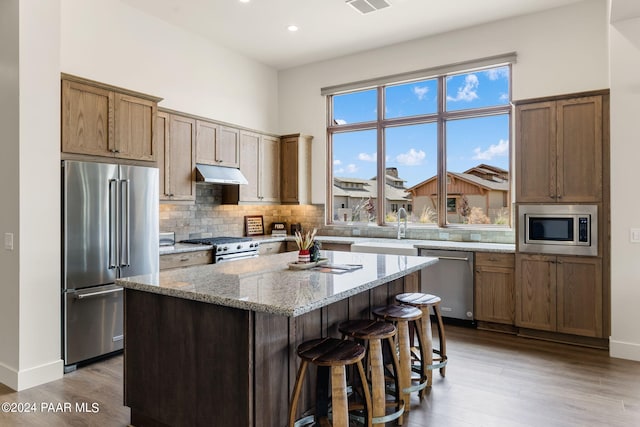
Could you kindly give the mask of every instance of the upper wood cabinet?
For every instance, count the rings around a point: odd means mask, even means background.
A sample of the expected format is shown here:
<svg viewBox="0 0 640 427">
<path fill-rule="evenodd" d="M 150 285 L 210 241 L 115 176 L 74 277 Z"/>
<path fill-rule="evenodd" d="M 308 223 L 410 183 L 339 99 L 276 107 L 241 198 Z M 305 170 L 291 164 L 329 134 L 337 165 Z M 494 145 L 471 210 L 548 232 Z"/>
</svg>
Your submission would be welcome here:
<svg viewBox="0 0 640 427">
<path fill-rule="evenodd" d="M 602 276 L 602 260 L 598 258 L 584 257 L 554 256 L 517 254 L 516 259 L 516 325 L 520 327 L 590 337 L 603 338 L 603 299 Z"/>
<path fill-rule="evenodd" d="M 240 154 L 239 137 L 239 130 L 234 128 L 223 126 L 209 121 L 197 120 L 196 123 L 197 128 L 196 143 L 197 148 L 196 163 L 232 167 L 238 167 Z"/>
<path fill-rule="evenodd" d="M 61 117 L 62 121 L 62 130 L 61 151 L 67 153 L 144 161 L 156 161 L 155 124 L 158 98 L 123 90 L 71 76 L 62 77 L 62 105 Z"/>
<path fill-rule="evenodd" d="M 247 185 L 223 186 L 223 203 L 280 203 L 280 139 L 272 136 L 246 131 L 240 131 L 240 170 L 248 181 Z"/>
<path fill-rule="evenodd" d="M 552 203 L 601 202 L 603 198 L 603 142 L 609 131 L 604 131 L 605 114 L 608 118 L 608 108 L 603 108 L 603 97 L 609 95 L 595 95 L 572 97 L 535 102 L 527 101 L 516 102 L 516 203 Z"/>
<path fill-rule="evenodd" d="M 311 204 L 311 142 L 314 137 L 298 134 L 286 135 L 281 137 L 281 164 L 286 167 L 282 167 L 281 184 L 281 203 L 286 204 Z"/>
<path fill-rule="evenodd" d="M 195 179 L 195 149 L 196 121 L 191 118 L 160 111 L 158 115 L 157 125 L 158 145 L 158 166 L 160 170 L 160 200 L 175 201 L 195 201 L 196 190 Z"/>
<path fill-rule="evenodd" d="M 515 254 L 504 254 L 476 252 L 475 257 L 474 316 L 476 320 L 511 325 L 515 325 Z"/>
</svg>

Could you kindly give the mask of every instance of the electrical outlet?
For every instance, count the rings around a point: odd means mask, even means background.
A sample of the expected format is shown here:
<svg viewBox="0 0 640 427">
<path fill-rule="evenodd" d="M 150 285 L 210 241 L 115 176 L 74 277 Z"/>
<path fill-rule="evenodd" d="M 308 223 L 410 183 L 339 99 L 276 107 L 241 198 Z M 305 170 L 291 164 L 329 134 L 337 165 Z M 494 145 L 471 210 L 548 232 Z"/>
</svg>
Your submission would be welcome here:
<svg viewBox="0 0 640 427">
<path fill-rule="evenodd" d="M 481 234 L 473 233 L 471 233 L 470 236 L 470 240 L 473 241 L 480 241 L 481 239 Z"/>
<path fill-rule="evenodd" d="M 14 238 L 14 234 L 12 233 L 5 233 L 4 238 L 4 248 L 7 250 L 13 250 L 14 248 L 14 244 L 13 242 Z"/>
<path fill-rule="evenodd" d="M 444 232 L 440 232 L 439 235 L 439 239 L 442 240 L 448 240 L 449 238 L 449 233 Z"/>
<path fill-rule="evenodd" d="M 352 236 L 360 236 L 361 234 L 361 233 L 359 229 L 352 229 Z"/>
<path fill-rule="evenodd" d="M 631 228 L 630 231 L 630 242 L 633 243 L 640 243 L 640 229 L 636 228 Z"/>
</svg>

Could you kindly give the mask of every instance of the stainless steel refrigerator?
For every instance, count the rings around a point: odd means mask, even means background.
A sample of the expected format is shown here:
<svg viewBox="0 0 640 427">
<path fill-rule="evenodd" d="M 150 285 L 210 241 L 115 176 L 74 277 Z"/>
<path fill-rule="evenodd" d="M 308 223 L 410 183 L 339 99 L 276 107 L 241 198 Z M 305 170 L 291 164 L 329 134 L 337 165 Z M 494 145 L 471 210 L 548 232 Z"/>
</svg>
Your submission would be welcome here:
<svg viewBox="0 0 640 427">
<path fill-rule="evenodd" d="M 66 373 L 74 369 L 78 363 L 123 349 L 123 289 L 113 284 L 116 278 L 158 272 L 159 263 L 158 242 L 158 168 L 73 161 L 62 161 L 62 250 L 63 254 L 62 277 L 62 349 Z"/>
</svg>

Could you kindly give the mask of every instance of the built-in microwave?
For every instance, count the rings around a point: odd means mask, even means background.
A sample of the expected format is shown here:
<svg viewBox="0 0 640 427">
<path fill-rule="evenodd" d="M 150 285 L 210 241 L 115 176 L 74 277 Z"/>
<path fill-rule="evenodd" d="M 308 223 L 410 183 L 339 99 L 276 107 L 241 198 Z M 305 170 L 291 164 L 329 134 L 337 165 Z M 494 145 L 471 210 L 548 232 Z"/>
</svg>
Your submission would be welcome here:
<svg viewBox="0 0 640 427">
<path fill-rule="evenodd" d="M 556 254 L 598 256 L 598 205 L 576 205 L 546 204 L 544 205 L 518 205 L 518 251 L 522 252 Z"/>
</svg>

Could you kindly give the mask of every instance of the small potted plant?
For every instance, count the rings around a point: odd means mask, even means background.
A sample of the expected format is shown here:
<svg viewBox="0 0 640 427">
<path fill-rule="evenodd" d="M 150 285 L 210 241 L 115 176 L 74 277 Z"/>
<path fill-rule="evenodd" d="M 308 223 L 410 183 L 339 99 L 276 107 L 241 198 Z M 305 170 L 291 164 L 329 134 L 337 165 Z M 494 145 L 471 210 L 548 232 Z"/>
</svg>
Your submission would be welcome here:
<svg viewBox="0 0 640 427">
<path fill-rule="evenodd" d="M 298 257 L 298 263 L 307 263 L 311 261 L 310 250 L 314 245 L 314 241 L 317 230 L 315 229 L 311 232 L 306 232 L 296 231 L 295 235 L 294 237 L 299 250 Z"/>
</svg>

